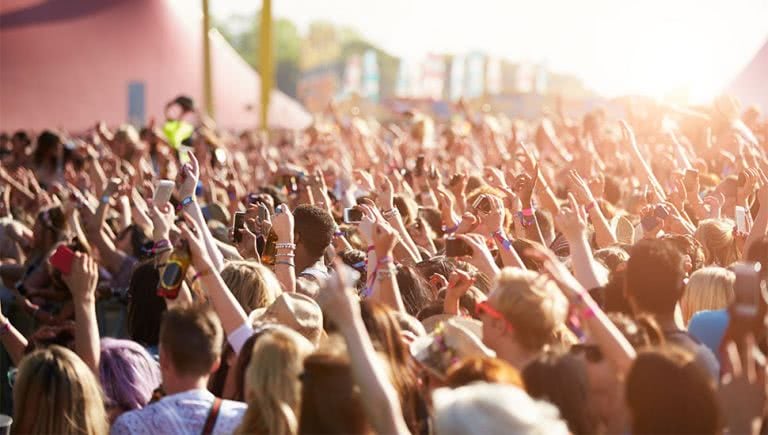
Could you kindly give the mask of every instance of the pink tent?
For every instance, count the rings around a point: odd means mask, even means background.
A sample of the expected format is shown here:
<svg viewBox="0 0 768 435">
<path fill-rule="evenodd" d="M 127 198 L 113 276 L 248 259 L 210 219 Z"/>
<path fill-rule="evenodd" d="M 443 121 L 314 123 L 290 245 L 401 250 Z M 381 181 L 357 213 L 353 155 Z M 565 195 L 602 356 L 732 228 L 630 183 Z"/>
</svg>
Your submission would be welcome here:
<svg viewBox="0 0 768 435">
<path fill-rule="evenodd" d="M 162 121 L 164 104 L 181 93 L 191 96 L 199 106 L 202 102 L 202 38 L 200 2 L 190 0 L 4 0 L 0 6 L 0 129 L 57 127 L 76 130 L 92 126 L 99 119 L 113 125 L 131 121 L 141 125 L 152 117 Z M 212 57 L 212 67 L 216 120 L 221 127 L 238 129 L 258 126 L 260 77 L 214 29 L 209 34 Z M 300 104 L 278 91 L 273 91 L 269 114 L 269 126 L 296 129 L 310 125 L 311 117 Z"/>
<path fill-rule="evenodd" d="M 739 98 L 744 106 L 752 105 L 756 105 L 760 106 L 763 112 L 768 111 L 768 40 L 762 47 L 752 60 L 733 81 L 728 88 L 727 92 Z"/>
</svg>

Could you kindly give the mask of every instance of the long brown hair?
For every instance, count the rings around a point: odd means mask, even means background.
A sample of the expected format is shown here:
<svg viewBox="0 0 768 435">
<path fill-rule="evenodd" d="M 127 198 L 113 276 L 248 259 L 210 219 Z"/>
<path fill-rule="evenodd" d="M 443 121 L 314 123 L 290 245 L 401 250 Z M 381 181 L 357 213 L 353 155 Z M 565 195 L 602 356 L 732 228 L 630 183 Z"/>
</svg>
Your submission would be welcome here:
<svg viewBox="0 0 768 435">
<path fill-rule="evenodd" d="M 359 391 L 355 384 L 345 346 L 338 337 L 330 336 L 326 347 L 306 358 L 304 362 L 304 370 L 301 376 L 302 392 L 299 426 L 299 434 L 341 433 L 346 434 L 368 434 L 372 432 L 365 413 Z"/>
<path fill-rule="evenodd" d="M 98 435 L 108 433 L 108 424 L 101 390 L 95 375 L 76 354 L 65 348 L 55 345 L 34 352 L 22 360 L 13 392 L 14 406 L 12 433 L 54 433 L 59 434 Z"/>
<path fill-rule="evenodd" d="M 408 349 L 401 337 L 401 330 L 398 320 L 390 310 L 383 305 L 369 300 L 365 300 L 360 303 L 362 318 L 376 350 L 385 356 L 389 364 L 391 375 L 391 380 L 399 395 L 403 415 L 408 426 L 412 433 L 420 433 L 420 423 L 418 419 L 418 408 L 423 402 L 419 394 L 419 387 L 417 369 Z"/>
</svg>

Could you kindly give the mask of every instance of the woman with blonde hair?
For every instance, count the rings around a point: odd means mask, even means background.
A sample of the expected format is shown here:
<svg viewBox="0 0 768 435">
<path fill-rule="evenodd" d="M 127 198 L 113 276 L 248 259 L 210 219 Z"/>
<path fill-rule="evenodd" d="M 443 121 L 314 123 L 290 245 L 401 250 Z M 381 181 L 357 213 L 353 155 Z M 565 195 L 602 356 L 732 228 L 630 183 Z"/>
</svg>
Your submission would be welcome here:
<svg viewBox="0 0 768 435">
<path fill-rule="evenodd" d="M 721 267 L 705 267 L 694 272 L 689 279 L 680 302 L 683 316 L 686 326 L 693 315 L 700 311 L 725 309 L 732 300 L 734 296 L 734 288 L 735 276 L 733 272 Z"/>
<path fill-rule="evenodd" d="M 236 433 L 243 434 L 251 433 L 266 434 L 296 434 L 298 429 L 298 415 L 300 408 L 301 389 L 299 377 L 303 370 L 304 358 L 315 350 L 311 343 L 297 332 L 283 327 L 277 327 L 269 330 L 259 337 L 254 346 L 250 363 L 247 370 L 245 382 L 246 400 L 249 406 Z"/>
<path fill-rule="evenodd" d="M 33 352 L 22 360 L 13 389 L 14 410 L 12 430 L 13 434 L 71 434 L 98 435 L 107 433 L 109 429 L 101 390 L 94 374 L 76 354 L 65 348 L 54 345 L 47 348 Z"/>
<path fill-rule="evenodd" d="M 696 239 L 702 244 L 705 254 L 705 264 L 726 267 L 740 259 L 741 255 L 734 233 L 734 224 L 730 221 L 719 219 L 707 219 L 701 221 L 694 235 Z"/>
<path fill-rule="evenodd" d="M 232 261 L 227 263 L 221 272 L 221 276 L 227 286 L 243 308 L 248 313 L 258 308 L 265 308 L 272 304 L 278 296 L 282 293 L 282 289 L 273 272 L 261 264 L 253 261 Z"/>
</svg>

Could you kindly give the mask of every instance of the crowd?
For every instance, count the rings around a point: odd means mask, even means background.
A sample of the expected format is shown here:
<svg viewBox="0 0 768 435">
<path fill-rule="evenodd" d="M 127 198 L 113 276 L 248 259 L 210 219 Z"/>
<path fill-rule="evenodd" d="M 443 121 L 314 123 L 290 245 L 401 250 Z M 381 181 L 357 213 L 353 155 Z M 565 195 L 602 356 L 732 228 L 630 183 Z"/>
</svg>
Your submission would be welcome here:
<svg viewBox="0 0 768 435">
<path fill-rule="evenodd" d="M 331 433 L 429 434 L 760 433 L 768 430 L 765 410 L 768 292 L 768 119 L 724 96 L 709 106 L 685 109 L 643 101 L 627 101 L 623 119 L 597 108 L 576 119 L 556 107 L 537 120 L 516 120 L 458 103 L 450 120 L 437 122 L 423 113 L 399 113 L 386 122 L 342 113 L 332 107 L 306 131 L 238 134 L 218 128 L 198 113 L 192 100 L 182 96 L 168 103 L 164 125 L 106 127 L 103 122 L 88 131 L 18 131 L 0 136 L 0 335 L 9 371 L 3 406 L 13 416 L 12 433 L 102 434 L 211 433 L 302 434 Z"/>
</svg>

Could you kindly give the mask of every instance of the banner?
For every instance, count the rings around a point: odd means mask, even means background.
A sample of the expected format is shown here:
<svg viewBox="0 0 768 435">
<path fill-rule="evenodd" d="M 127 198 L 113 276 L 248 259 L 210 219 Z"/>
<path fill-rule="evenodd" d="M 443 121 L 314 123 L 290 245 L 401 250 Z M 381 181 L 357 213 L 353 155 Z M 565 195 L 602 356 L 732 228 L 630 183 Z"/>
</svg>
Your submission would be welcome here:
<svg viewBox="0 0 768 435">
<path fill-rule="evenodd" d="M 422 65 L 421 92 L 420 96 L 433 99 L 438 100 L 443 98 L 446 68 L 444 56 L 433 54 L 427 56 Z"/>
<path fill-rule="evenodd" d="M 466 58 L 462 55 L 455 55 L 452 60 L 451 64 L 450 79 L 450 87 L 449 98 L 452 100 L 457 100 L 464 96 L 465 82 L 465 74 Z"/>
<path fill-rule="evenodd" d="M 465 92 L 465 96 L 469 98 L 477 98 L 483 96 L 485 88 L 485 56 L 480 53 L 472 53 L 468 55 L 467 62 L 467 84 Z"/>
<path fill-rule="evenodd" d="M 362 82 L 362 95 L 374 102 L 378 102 L 380 94 L 380 76 L 376 51 L 369 48 L 363 55 L 362 64 L 363 73 Z"/>
</svg>

